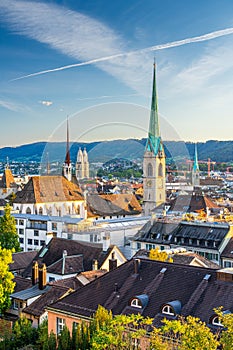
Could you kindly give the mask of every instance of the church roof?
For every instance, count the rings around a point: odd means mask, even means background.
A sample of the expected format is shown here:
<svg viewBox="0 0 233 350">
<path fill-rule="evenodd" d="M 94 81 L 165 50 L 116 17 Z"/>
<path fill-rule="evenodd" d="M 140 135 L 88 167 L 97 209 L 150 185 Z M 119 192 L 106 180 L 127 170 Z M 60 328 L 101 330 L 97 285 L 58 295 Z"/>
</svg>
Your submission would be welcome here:
<svg viewBox="0 0 233 350">
<path fill-rule="evenodd" d="M 41 203 L 56 202 L 75 201 L 79 201 L 83 200 L 83 196 L 80 188 L 75 184 L 69 181 L 63 176 L 55 175 L 57 176 L 35 176 L 31 178 L 22 191 L 17 192 L 16 197 L 14 201 L 16 203 Z"/>
<path fill-rule="evenodd" d="M 4 171 L 2 178 L 0 182 L 0 187 L 3 188 L 10 188 L 16 186 L 16 184 L 12 173 L 10 169 L 8 168 L 7 167 Z"/>
</svg>

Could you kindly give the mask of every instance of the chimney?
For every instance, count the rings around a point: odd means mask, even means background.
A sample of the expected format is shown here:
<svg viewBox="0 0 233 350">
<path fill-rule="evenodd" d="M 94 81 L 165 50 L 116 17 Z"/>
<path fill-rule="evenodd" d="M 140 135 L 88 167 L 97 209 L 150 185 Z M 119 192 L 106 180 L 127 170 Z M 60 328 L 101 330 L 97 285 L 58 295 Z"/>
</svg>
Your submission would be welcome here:
<svg viewBox="0 0 233 350">
<path fill-rule="evenodd" d="M 62 260 L 63 258 L 62 265 L 62 275 L 64 275 L 65 271 L 65 260 L 67 256 L 67 252 L 65 249 L 63 252 Z"/>
<path fill-rule="evenodd" d="M 112 252 L 112 256 L 110 260 L 109 258 L 109 271 L 111 271 L 117 268 L 117 259 L 115 257 L 115 252 Z"/>
<path fill-rule="evenodd" d="M 42 290 L 45 288 L 47 283 L 46 278 L 46 266 L 43 262 L 43 264 L 39 266 L 39 289 Z"/>
<path fill-rule="evenodd" d="M 139 273 L 140 265 L 140 259 L 134 259 L 134 274 L 138 274 Z"/>
<path fill-rule="evenodd" d="M 108 249 L 110 245 L 110 236 L 109 234 L 105 234 L 103 237 L 103 252 L 106 252 Z"/>
<path fill-rule="evenodd" d="M 92 269 L 94 270 L 98 270 L 98 260 L 96 259 L 94 259 L 92 265 Z"/>
<path fill-rule="evenodd" d="M 38 283 L 38 262 L 36 261 L 34 261 L 32 267 L 32 285 L 34 285 Z"/>
</svg>

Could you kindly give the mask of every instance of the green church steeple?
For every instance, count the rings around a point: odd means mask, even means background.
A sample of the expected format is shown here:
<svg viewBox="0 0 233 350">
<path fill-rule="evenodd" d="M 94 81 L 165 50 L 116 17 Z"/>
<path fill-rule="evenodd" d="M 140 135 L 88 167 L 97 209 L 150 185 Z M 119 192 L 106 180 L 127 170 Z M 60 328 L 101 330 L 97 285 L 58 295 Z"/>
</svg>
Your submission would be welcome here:
<svg viewBox="0 0 233 350">
<path fill-rule="evenodd" d="M 153 79 L 152 100 L 151 104 L 150 121 L 148 135 L 146 146 L 146 150 L 150 151 L 154 153 L 154 155 L 157 155 L 159 150 L 162 145 L 161 144 L 160 130 L 159 126 L 158 107 L 157 101 L 156 80 L 156 66 L 154 62 Z"/>
<path fill-rule="evenodd" d="M 194 172 L 199 171 L 198 157 L 197 150 L 197 144 L 195 144 L 195 150 L 194 157 L 193 170 Z"/>
</svg>

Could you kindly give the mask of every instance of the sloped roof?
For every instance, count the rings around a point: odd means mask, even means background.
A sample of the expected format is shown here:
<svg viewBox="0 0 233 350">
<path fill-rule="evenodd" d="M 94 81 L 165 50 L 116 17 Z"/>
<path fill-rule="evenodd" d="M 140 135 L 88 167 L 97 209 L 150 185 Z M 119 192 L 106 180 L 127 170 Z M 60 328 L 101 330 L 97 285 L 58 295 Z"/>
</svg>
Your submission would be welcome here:
<svg viewBox="0 0 233 350">
<path fill-rule="evenodd" d="M 112 310 L 113 314 L 120 314 L 126 310 L 132 297 L 136 295 L 147 294 L 149 298 L 147 306 L 140 310 L 142 315 L 154 318 L 156 324 L 156 317 L 161 315 L 161 306 L 175 300 L 179 300 L 181 304 L 181 314 L 185 315 L 189 314 L 201 318 L 202 321 L 208 323 L 210 317 L 214 314 L 213 308 L 222 305 L 224 309 L 233 310 L 233 283 L 221 281 L 217 279 L 217 271 L 209 268 L 205 268 L 187 265 L 181 265 L 174 263 L 169 263 L 144 259 L 140 259 L 139 272 L 135 275 L 134 263 L 133 259 L 114 270 L 106 274 L 63 299 L 51 305 L 50 309 L 71 313 L 74 315 L 90 317 L 100 304 L 101 305 Z M 115 290 L 117 284 L 118 289 L 117 294 Z"/>
<path fill-rule="evenodd" d="M 76 201 L 80 201 L 84 200 L 81 190 L 77 185 L 67 180 L 65 177 L 56 175 L 58 176 L 35 176 L 31 178 L 22 191 L 17 192 L 16 197 L 13 203 L 42 203 L 53 202 Z"/>
<path fill-rule="evenodd" d="M 75 274 L 73 273 L 78 273 L 84 270 L 83 265 L 83 255 L 73 255 L 71 256 L 66 256 L 63 261 L 63 258 L 61 257 L 60 259 L 49 266 L 48 265 L 47 272 L 49 273 L 66 275 Z"/>
<path fill-rule="evenodd" d="M 25 313 L 33 315 L 38 317 L 44 313 L 45 309 L 47 306 L 63 297 L 69 290 L 69 288 L 64 286 L 57 285 L 53 285 L 47 292 L 43 294 L 28 306 L 27 307 L 23 309 L 23 313 Z"/>
<path fill-rule="evenodd" d="M 6 168 L 3 173 L 3 174 L 2 178 L 0 182 L 0 187 L 3 188 L 7 189 L 8 188 L 15 187 L 17 186 L 14 179 L 13 175 L 10 169 L 8 168 Z"/>
<path fill-rule="evenodd" d="M 100 267 L 108 255 L 112 247 L 104 253 L 101 244 L 94 244 L 72 240 L 54 237 L 50 241 L 46 247 L 41 248 L 34 260 L 38 261 L 38 263 L 45 263 L 49 272 L 50 266 L 55 263 L 59 263 L 56 267 L 62 267 L 61 260 L 65 249 L 67 253 L 67 257 L 77 256 L 78 255 L 82 257 L 77 260 L 78 264 L 78 268 L 80 268 L 80 259 L 82 258 L 83 267 L 83 271 L 92 270 L 92 266 L 93 260 L 97 259 Z M 32 265 L 31 263 L 24 272 L 24 277 L 31 277 Z M 60 272 L 61 274 L 62 270 L 61 268 Z M 58 268 L 56 271 L 58 272 Z"/>
<path fill-rule="evenodd" d="M 209 242 L 208 243 L 208 248 L 218 249 L 220 245 L 225 238 L 230 228 L 228 224 L 219 224 L 204 222 L 188 222 L 184 221 L 175 223 L 173 222 L 167 222 L 162 220 L 160 221 L 154 221 L 154 224 L 149 223 L 144 226 L 138 233 L 135 239 L 136 241 L 140 241 L 153 243 L 160 244 L 181 244 L 181 239 L 183 240 L 182 244 L 186 246 L 190 246 L 194 247 L 196 246 L 206 248 L 205 241 Z"/>
<path fill-rule="evenodd" d="M 15 282 L 14 292 L 19 292 L 21 291 L 29 288 L 32 287 L 32 283 L 31 279 L 29 279 L 19 276 L 15 276 L 13 281 Z"/>
<path fill-rule="evenodd" d="M 98 215 L 102 216 L 117 215 L 133 215 L 141 213 L 142 209 L 134 194 L 104 194 L 100 195 L 96 194 L 92 194 L 87 196 L 87 201 L 89 209 L 92 213 Z"/>
<path fill-rule="evenodd" d="M 172 201 L 171 202 L 171 206 L 168 211 L 184 212 L 185 213 L 196 212 L 203 209 L 206 213 L 207 208 L 211 209 L 214 208 L 218 208 L 217 204 L 216 204 L 208 197 L 202 194 L 197 193 L 194 193 L 190 194 L 182 194 L 178 195 L 178 197 Z"/>
<path fill-rule="evenodd" d="M 13 263 L 12 262 L 9 266 L 10 271 L 24 270 L 33 260 L 37 254 L 37 251 L 31 251 L 27 252 L 23 252 L 13 253 L 12 257 Z"/>
<path fill-rule="evenodd" d="M 228 258 L 233 259 L 233 238 L 231 238 L 227 244 L 221 255 L 221 258 Z"/>
</svg>

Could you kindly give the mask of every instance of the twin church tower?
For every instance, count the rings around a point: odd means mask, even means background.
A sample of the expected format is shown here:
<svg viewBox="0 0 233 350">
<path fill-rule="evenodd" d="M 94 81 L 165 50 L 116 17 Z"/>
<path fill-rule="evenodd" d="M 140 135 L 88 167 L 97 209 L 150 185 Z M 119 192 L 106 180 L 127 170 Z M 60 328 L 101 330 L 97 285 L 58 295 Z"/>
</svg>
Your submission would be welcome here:
<svg viewBox="0 0 233 350">
<path fill-rule="evenodd" d="M 75 168 L 75 177 L 77 181 L 84 178 L 89 178 L 89 166 L 88 155 L 85 147 L 83 151 L 82 151 L 80 147 L 77 154 L 77 158 Z M 71 181 L 73 176 L 72 167 L 70 156 L 69 135 L 69 130 L 68 117 L 67 119 L 67 131 L 66 156 L 62 171 L 63 176 L 67 178 L 68 181 Z"/>
</svg>

